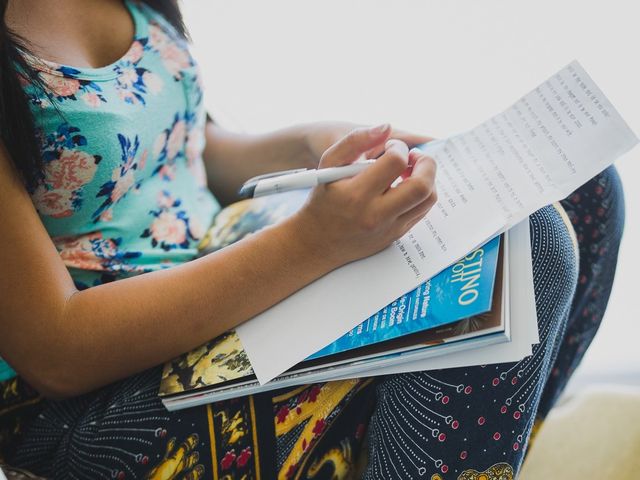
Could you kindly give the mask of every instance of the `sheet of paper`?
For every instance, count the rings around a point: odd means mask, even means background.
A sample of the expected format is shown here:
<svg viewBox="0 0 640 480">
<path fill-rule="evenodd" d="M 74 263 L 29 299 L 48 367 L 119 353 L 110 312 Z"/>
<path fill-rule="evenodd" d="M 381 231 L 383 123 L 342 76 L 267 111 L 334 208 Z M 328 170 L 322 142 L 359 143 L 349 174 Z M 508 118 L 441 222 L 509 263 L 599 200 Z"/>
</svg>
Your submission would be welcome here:
<svg viewBox="0 0 640 480">
<path fill-rule="evenodd" d="M 563 198 L 637 144 L 638 139 L 601 91 L 577 62 L 572 62 L 506 110 L 469 131 L 439 142 L 429 151 L 438 164 L 437 185 L 439 200 L 427 216 L 402 238 L 379 254 L 347 265 L 325 276 L 237 328 L 238 333 L 260 383 L 265 383 L 342 335 L 387 304 L 445 268 L 494 235 L 516 224 L 541 207 Z"/>
</svg>

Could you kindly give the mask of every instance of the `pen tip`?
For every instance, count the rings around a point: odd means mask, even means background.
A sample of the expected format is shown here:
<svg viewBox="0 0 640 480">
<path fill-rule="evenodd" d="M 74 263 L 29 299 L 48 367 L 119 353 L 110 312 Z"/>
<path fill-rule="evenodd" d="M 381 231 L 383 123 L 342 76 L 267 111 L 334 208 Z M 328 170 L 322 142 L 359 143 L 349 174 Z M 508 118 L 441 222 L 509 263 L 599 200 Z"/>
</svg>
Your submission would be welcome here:
<svg viewBox="0 0 640 480">
<path fill-rule="evenodd" d="M 252 198 L 254 194 L 257 183 L 252 183 L 250 184 L 246 184 L 242 186 L 238 192 L 239 196 L 242 198 Z"/>
</svg>

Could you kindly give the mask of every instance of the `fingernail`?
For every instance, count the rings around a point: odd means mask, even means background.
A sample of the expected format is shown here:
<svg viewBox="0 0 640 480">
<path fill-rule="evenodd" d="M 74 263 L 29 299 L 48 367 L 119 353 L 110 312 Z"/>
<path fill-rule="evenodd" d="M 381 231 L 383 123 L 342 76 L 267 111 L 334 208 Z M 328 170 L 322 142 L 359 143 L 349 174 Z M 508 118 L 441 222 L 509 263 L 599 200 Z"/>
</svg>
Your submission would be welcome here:
<svg viewBox="0 0 640 480">
<path fill-rule="evenodd" d="M 401 140 L 395 139 L 391 138 L 393 139 L 386 140 L 388 141 L 385 144 L 385 149 L 387 150 L 392 147 L 392 146 L 397 145 L 401 147 L 403 146 L 407 147 L 406 146 Z"/>
<path fill-rule="evenodd" d="M 390 128 L 390 124 L 386 123 L 377 126 L 370 129 L 370 133 L 375 136 L 375 135 L 379 135 L 385 132 Z"/>
<path fill-rule="evenodd" d="M 423 153 L 422 152 L 422 150 L 416 147 L 413 147 L 410 151 L 410 153 L 417 154 Z"/>
</svg>

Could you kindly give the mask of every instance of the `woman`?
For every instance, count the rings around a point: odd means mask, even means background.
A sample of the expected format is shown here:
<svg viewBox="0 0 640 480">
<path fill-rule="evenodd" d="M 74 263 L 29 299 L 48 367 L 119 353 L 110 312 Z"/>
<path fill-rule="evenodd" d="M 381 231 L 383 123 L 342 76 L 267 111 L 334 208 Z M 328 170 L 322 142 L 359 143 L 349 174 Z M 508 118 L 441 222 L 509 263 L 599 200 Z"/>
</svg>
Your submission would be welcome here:
<svg viewBox="0 0 640 480">
<path fill-rule="evenodd" d="M 0 216 L 4 223 L 0 247 L 1 289 L 0 354 L 18 375 L 5 367 L 3 416 L 9 461 L 52 478 L 344 478 L 360 468 L 367 478 L 476 478 L 483 470 L 489 478 L 508 478 L 519 470 L 534 420 L 547 412 L 598 326 L 610 288 L 621 227 L 619 188 L 614 171 L 605 172 L 564 204 L 582 233 L 573 244 L 573 229 L 560 205 L 546 207 L 531 217 L 534 267 L 541 343 L 532 356 L 519 363 L 320 384 L 169 413 L 158 402 L 159 365 L 241 323 L 333 269 L 383 249 L 417 223 L 435 203 L 433 160 L 408 147 L 428 139 L 394 131 L 387 125 L 355 129 L 350 125 L 326 123 L 295 127 L 262 136 L 232 135 L 206 119 L 197 68 L 187 49 L 180 14 L 173 1 L 59 0 L 53 10 L 44 10 L 36 0 L 4 1 L 1 37 L 0 168 Z M 228 203 L 243 179 L 265 172 L 303 166 L 334 166 L 352 162 L 362 155 L 379 157 L 375 165 L 355 178 L 316 188 L 304 208 L 288 220 L 214 254 L 193 261 L 196 246 L 221 202 Z M 580 268 L 581 282 L 576 282 L 578 243 L 582 261 L 598 270 Z M 396 189 L 387 188 L 400 174 L 407 177 Z M 587 310 L 591 325 L 579 316 Z"/>
</svg>

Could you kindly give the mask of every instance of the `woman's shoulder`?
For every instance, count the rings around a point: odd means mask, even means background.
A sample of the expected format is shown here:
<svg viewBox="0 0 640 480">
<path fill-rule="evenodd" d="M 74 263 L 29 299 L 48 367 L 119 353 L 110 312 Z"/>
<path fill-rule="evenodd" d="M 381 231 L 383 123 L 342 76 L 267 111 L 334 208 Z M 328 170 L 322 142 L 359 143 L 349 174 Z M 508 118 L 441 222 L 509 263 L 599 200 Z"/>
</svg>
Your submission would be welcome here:
<svg viewBox="0 0 640 480">
<path fill-rule="evenodd" d="M 160 34 L 168 37 L 168 40 L 180 43 L 186 42 L 185 35 L 180 32 L 182 28 L 182 20 L 180 16 L 178 7 L 167 10 L 167 8 L 161 8 L 162 5 L 169 5 L 173 3 L 171 0 L 162 2 L 148 2 L 136 0 L 131 3 L 131 10 L 137 11 L 148 23 L 150 28 L 149 35 L 156 35 Z"/>
</svg>

